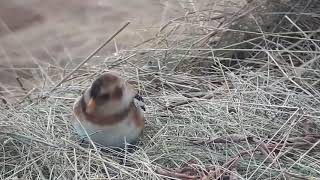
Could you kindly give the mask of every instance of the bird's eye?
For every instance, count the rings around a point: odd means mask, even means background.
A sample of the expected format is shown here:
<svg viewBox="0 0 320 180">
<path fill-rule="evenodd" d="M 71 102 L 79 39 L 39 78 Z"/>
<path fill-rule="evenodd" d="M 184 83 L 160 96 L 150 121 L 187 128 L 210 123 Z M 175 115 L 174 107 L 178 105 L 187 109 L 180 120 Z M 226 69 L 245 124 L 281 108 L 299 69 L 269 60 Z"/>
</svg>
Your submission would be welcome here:
<svg viewBox="0 0 320 180">
<path fill-rule="evenodd" d="M 100 96 L 102 99 L 106 100 L 110 98 L 110 94 L 104 94 Z"/>
</svg>

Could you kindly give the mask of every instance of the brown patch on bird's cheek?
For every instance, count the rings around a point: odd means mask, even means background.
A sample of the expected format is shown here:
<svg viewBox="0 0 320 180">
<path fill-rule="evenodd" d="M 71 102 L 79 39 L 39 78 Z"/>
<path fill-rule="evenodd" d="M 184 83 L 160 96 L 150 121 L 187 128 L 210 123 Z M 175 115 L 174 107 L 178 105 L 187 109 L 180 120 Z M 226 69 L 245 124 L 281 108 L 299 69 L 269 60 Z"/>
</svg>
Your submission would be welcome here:
<svg viewBox="0 0 320 180">
<path fill-rule="evenodd" d="M 92 98 L 91 98 L 86 106 L 86 112 L 89 114 L 93 113 L 94 111 L 95 113 L 96 107 L 97 105 L 95 100 Z"/>
<path fill-rule="evenodd" d="M 112 98 L 112 100 L 117 101 L 118 101 L 122 98 L 123 94 L 123 89 L 120 87 L 116 87 L 113 92 L 111 96 Z"/>
</svg>

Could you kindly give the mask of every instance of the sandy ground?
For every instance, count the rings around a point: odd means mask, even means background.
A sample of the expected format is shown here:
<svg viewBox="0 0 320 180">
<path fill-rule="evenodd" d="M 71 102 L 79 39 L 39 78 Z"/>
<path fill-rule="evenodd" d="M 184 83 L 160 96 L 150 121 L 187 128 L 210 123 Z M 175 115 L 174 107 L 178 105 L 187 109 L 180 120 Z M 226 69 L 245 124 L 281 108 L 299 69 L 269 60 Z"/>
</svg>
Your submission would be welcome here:
<svg viewBox="0 0 320 180">
<path fill-rule="evenodd" d="M 133 1 L 123 0 L 54 0 L 50 1 L 36 0 L 0 0 L 0 97 L 9 93 L 10 97 L 14 97 L 16 91 L 22 91 L 16 79 L 18 76 L 26 89 L 32 89 L 40 81 L 34 79 L 37 75 L 35 69 L 45 71 L 48 66 L 55 66 L 63 69 L 70 68 L 75 66 L 127 21 L 132 22 L 114 41 L 106 46 L 98 55 L 103 56 L 109 56 L 118 49 L 129 48 L 148 39 L 158 32 L 162 25 L 166 24 L 169 20 L 183 16 L 189 11 L 198 11 L 202 9 L 209 9 L 206 3 L 210 3 L 210 8 L 217 7 L 219 3 L 226 13 L 233 12 L 228 7 L 234 8 L 238 6 L 234 3 L 242 0 L 201 1 L 187 0 L 137 0 Z"/>
<path fill-rule="evenodd" d="M 49 64 L 64 68 L 72 63 L 78 63 L 104 40 L 127 21 L 131 21 L 131 25 L 117 37 L 115 41 L 102 50 L 101 55 L 109 55 L 115 51 L 116 47 L 119 49 L 126 48 L 137 43 L 145 40 L 158 31 L 161 24 L 165 23 L 171 18 L 184 14 L 185 12 L 178 1 L 152 0 L 138 0 L 134 1 L 120 0 L 93 0 L 89 1 L 85 0 L 56 0 L 52 1 L 34 0 L 1 0 L 0 5 L 0 81 L 1 90 L 12 90 L 17 84 L 16 77 L 19 76 L 25 84 L 31 84 L 32 72 L 31 67 L 36 67 L 39 65 L 45 67 Z"/>
</svg>

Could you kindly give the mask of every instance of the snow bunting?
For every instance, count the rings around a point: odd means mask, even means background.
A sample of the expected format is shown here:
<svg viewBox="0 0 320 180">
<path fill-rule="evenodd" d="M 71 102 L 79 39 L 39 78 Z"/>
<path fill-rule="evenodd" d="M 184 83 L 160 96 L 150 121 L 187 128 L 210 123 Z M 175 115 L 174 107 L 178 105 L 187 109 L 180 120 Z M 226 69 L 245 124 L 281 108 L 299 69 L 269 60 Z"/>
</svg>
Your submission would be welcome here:
<svg viewBox="0 0 320 180">
<path fill-rule="evenodd" d="M 84 139 L 88 139 L 87 134 L 89 135 L 92 141 L 103 146 L 114 147 L 124 147 L 125 143 L 134 143 L 137 139 L 143 130 L 145 121 L 143 113 L 145 109 L 144 103 L 142 97 L 137 94 L 130 85 L 125 82 L 116 72 L 107 72 L 98 77 L 88 89 L 84 92 L 82 96 L 78 98 L 74 104 L 73 109 L 74 117 L 73 124 L 78 134 Z"/>
</svg>

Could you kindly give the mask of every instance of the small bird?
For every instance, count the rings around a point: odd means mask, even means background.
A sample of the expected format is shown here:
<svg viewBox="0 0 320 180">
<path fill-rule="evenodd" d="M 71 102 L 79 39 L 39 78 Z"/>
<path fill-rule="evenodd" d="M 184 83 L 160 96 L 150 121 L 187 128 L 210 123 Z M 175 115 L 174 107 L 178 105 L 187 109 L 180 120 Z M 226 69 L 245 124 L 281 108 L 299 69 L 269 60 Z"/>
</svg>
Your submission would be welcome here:
<svg viewBox="0 0 320 180">
<path fill-rule="evenodd" d="M 84 92 L 82 96 L 77 99 L 74 104 L 73 109 L 74 118 L 72 123 L 78 133 L 83 139 L 87 139 L 87 134 L 89 135 L 92 141 L 100 145 L 110 147 L 118 147 L 123 148 L 126 142 L 130 144 L 134 143 L 141 134 L 145 124 L 144 112 L 145 108 L 143 98 L 135 92 L 133 88 L 121 78 L 119 74 L 115 72 L 106 72 L 94 80 L 93 84 Z"/>
</svg>

